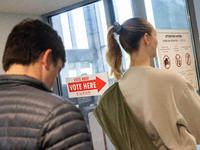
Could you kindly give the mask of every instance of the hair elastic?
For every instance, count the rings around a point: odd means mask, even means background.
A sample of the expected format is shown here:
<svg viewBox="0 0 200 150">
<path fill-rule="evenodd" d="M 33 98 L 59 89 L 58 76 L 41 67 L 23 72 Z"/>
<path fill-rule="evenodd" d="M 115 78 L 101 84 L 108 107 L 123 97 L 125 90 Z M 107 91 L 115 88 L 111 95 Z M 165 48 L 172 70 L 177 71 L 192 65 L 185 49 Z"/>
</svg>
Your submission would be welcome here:
<svg viewBox="0 0 200 150">
<path fill-rule="evenodd" d="M 122 26 L 117 22 L 115 22 L 114 25 L 114 32 L 118 34 L 119 36 L 121 34 L 122 30 Z"/>
</svg>

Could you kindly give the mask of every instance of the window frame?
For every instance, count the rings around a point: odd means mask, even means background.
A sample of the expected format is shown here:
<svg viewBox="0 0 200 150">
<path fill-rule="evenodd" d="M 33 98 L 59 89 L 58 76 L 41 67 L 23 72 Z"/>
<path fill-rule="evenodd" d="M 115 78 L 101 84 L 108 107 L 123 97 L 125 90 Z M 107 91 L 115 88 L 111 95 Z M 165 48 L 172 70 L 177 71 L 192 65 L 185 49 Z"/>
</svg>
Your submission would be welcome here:
<svg viewBox="0 0 200 150">
<path fill-rule="evenodd" d="M 200 51 L 197 50 L 200 50 L 200 44 L 199 37 L 200 39 L 199 35 L 197 23 L 195 9 L 194 4 L 194 0 L 186 0 L 186 3 L 188 11 L 190 24 L 192 35 L 191 33 L 192 37 L 193 40 L 192 40 L 194 48 L 195 56 L 195 62 L 196 66 L 195 64 L 197 75 L 197 80 L 199 88 L 198 90 L 198 94 L 200 94 L 199 91 L 200 93 L 200 79 L 199 75 L 200 69 Z"/>
</svg>

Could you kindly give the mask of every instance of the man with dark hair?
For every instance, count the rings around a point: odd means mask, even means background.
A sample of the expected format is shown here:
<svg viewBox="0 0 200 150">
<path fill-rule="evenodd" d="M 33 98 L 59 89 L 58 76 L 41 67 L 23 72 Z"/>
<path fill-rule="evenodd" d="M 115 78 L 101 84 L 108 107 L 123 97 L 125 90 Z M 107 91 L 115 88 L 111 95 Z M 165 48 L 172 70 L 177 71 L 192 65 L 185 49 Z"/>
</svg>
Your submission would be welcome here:
<svg viewBox="0 0 200 150">
<path fill-rule="evenodd" d="M 13 29 L 8 37 L 3 57 L 3 67 L 6 73 L 5 75 L 0 75 L 0 145 L 0 149 L 5 150 L 40 150 L 44 149 L 53 150 L 59 150 L 63 149 L 74 150 L 93 150 L 93 148 L 87 128 L 82 115 L 78 109 L 73 105 L 60 97 L 53 94 L 51 89 L 55 81 L 56 77 L 64 65 L 66 60 L 64 47 L 61 39 L 55 30 L 53 30 L 51 26 L 39 20 L 26 19 L 14 27 Z"/>
</svg>

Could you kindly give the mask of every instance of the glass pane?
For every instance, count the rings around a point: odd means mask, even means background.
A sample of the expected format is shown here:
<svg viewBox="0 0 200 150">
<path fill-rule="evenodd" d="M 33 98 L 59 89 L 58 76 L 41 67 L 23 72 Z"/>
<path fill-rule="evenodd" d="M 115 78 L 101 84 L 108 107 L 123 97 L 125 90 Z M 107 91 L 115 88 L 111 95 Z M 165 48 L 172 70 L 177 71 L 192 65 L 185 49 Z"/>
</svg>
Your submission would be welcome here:
<svg viewBox="0 0 200 150">
<path fill-rule="evenodd" d="M 65 28 L 62 28 L 63 32 L 63 42 L 66 50 L 67 49 L 72 49 L 72 44 L 70 34 L 69 26 L 67 13 L 64 13 L 60 15 L 61 19 L 61 26 Z M 52 19 L 53 21 L 56 19 Z"/>
<path fill-rule="evenodd" d="M 131 2 L 130 0 L 113 0 L 113 2 L 115 13 L 116 21 L 117 21 L 121 24 L 126 20 L 133 17 L 132 11 Z"/>
<path fill-rule="evenodd" d="M 103 2 L 101 0 L 100 2 L 66 12 L 52 17 L 52 23 L 53 27 L 57 30 L 60 36 L 62 37 L 67 54 L 68 61 L 65 65 L 65 68 L 61 72 L 62 79 L 62 83 L 66 83 L 65 78 L 68 77 L 72 77 L 79 76 L 83 74 L 92 74 L 107 71 L 108 67 L 103 61 L 105 50 L 106 44 L 107 26 L 105 17 L 104 10 Z M 93 56 L 93 58 L 86 58 L 85 55 L 80 55 L 85 52 L 90 56 Z M 98 66 L 99 63 L 102 66 Z M 88 65 L 82 65 L 87 64 Z"/>
<path fill-rule="evenodd" d="M 74 48 L 82 49 L 86 49 L 90 48 L 88 46 L 86 30 L 84 17 L 83 10 L 82 8 L 77 8 L 79 9 L 76 9 L 72 11 L 71 10 L 73 20 L 73 24 L 75 32 L 75 35 L 77 44 Z"/>
<path fill-rule="evenodd" d="M 156 29 L 166 29 L 189 30 L 190 28 L 188 14 L 187 10 L 186 1 L 184 0 L 164 0 L 160 1 L 156 0 L 145 0 L 146 9 L 148 21 L 154 25 Z"/>
</svg>

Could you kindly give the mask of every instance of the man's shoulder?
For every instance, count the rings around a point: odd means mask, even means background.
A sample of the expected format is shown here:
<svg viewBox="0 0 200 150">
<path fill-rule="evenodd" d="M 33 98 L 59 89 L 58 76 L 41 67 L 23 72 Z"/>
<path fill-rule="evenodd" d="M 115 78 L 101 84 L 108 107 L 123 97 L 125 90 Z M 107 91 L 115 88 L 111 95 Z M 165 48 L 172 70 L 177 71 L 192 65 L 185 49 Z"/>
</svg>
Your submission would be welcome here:
<svg viewBox="0 0 200 150">
<path fill-rule="evenodd" d="M 63 97 L 60 96 L 53 93 L 49 93 L 49 97 L 50 95 L 49 99 L 50 103 L 51 103 L 57 107 L 59 106 L 62 107 L 73 107 L 74 109 L 78 108 L 76 106 Z"/>
<path fill-rule="evenodd" d="M 51 91 L 49 90 L 45 90 L 42 88 L 38 86 L 32 85 L 22 85 L 22 87 L 20 83 L 20 85 L 17 89 L 16 85 L 12 90 L 6 91 L 8 92 L 7 96 L 9 93 L 18 93 L 12 96 L 13 101 L 17 101 L 25 105 L 34 107 L 39 110 L 42 108 L 42 111 L 48 114 L 49 113 L 55 109 L 59 107 L 70 107 L 72 110 L 72 107 L 75 111 L 76 107 L 76 106 L 65 99 L 65 98 L 55 94 Z"/>
<path fill-rule="evenodd" d="M 70 116 L 70 115 L 75 117 L 70 118 L 72 119 L 72 120 L 76 118 L 77 117 L 82 120 L 83 120 L 83 116 L 81 114 L 80 110 L 73 104 L 69 102 L 63 98 L 57 95 L 53 94 L 51 94 L 51 98 L 50 96 L 48 100 L 47 100 L 49 104 L 48 104 L 51 109 L 49 109 L 49 113 L 46 119 L 46 121 L 51 120 L 53 118 L 57 117 L 61 118 L 58 116 L 65 116 L 65 119 L 64 120 Z"/>
<path fill-rule="evenodd" d="M 32 93 L 34 95 L 32 100 L 35 101 L 36 101 L 42 105 L 44 105 L 49 108 L 52 109 L 53 109 L 57 107 L 70 107 L 76 109 L 76 106 L 63 97 L 50 92 L 40 90 L 36 90 L 36 91 Z"/>
</svg>

